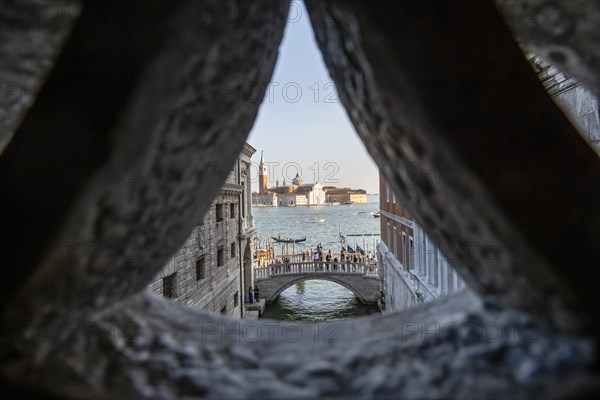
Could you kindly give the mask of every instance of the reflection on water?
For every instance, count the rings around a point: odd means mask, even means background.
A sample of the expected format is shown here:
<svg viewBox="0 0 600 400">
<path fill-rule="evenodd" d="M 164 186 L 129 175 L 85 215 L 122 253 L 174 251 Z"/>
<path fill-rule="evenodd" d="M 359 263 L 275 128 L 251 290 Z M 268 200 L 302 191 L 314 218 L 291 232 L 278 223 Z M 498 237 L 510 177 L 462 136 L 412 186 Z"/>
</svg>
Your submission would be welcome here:
<svg viewBox="0 0 600 400">
<path fill-rule="evenodd" d="M 371 314 L 378 312 L 376 307 L 362 304 L 351 291 L 335 283 L 322 280 L 308 280 L 294 284 L 283 292 L 276 301 L 268 305 L 262 317 L 271 319 L 284 320 L 325 321 L 345 319 Z"/>
</svg>

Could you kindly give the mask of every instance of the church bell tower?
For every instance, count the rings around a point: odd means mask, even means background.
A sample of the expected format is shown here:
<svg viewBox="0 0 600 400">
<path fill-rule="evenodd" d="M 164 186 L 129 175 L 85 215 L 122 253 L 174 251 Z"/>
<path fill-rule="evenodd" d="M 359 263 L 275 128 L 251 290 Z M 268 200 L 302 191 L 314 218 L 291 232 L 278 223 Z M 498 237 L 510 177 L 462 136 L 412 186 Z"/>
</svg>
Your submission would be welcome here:
<svg viewBox="0 0 600 400">
<path fill-rule="evenodd" d="M 261 152 L 261 158 L 259 168 L 259 194 L 267 194 L 268 192 L 268 170 L 264 160 L 264 156 L 262 150 Z"/>
</svg>

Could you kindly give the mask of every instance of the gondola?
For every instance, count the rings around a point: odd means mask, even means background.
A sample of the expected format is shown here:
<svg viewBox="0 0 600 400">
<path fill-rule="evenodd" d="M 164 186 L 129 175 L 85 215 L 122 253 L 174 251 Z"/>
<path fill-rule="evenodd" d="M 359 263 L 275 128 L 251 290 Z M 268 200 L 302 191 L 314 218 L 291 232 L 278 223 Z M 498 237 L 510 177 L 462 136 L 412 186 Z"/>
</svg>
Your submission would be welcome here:
<svg viewBox="0 0 600 400">
<path fill-rule="evenodd" d="M 297 243 L 306 241 L 306 237 L 301 239 L 283 239 L 275 237 L 272 237 L 272 239 L 278 242 L 283 243 Z"/>
</svg>

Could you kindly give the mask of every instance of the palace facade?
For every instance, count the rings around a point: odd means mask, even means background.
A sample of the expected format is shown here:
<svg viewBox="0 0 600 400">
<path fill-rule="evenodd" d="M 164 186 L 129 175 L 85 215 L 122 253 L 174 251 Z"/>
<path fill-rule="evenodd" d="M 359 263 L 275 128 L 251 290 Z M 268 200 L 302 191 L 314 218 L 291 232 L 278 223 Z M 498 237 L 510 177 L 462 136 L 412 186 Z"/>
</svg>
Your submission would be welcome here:
<svg viewBox="0 0 600 400">
<path fill-rule="evenodd" d="M 367 195 L 365 190 L 360 189 L 340 188 L 342 189 L 334 188 L 326 190 L 326 199 L 328 203 L 356 204 L 367 204 Z"/>
<path fill-rule="evenodd" d="M 250 200 L 250 168 L 251 158 L 256 150 L 246 143 L 234 167 L 230 172 L 219 194 L 204 217 L 194 229 L 184 244 L 171 259 L 150 285 L 152 291 L 184 305 L 224 314 L 233 317 L 245 317 L 244 304 L 249 287 L 253 285 L 252 267 L 253 245 L 256 235 Z"/>
<path fill-rule="evenodd" d="M 431 241 L 424 231 L 415 221 L 404 205 L 397 197 L 385 178 L 380 175 L 380 212 L 381 240 L 378 245 L 379 270 L 384 301 L 384 312 L 390 312 L 397 311 L 412 307 L 420 303 L 430 301 L 440 296 L 466 288 L 465 283 L 439 249 Z"/>
</svg>

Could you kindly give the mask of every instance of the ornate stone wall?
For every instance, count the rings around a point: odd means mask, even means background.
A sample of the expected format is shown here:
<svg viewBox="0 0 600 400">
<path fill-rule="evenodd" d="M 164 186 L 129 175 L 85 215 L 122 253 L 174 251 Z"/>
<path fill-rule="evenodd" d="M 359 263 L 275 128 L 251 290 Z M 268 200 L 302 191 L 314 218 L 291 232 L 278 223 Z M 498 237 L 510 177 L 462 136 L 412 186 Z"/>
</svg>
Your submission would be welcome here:
<svg viewBox="0 0 600 400">
<path fill-rule="evenodd" d="M 600 8 L 597 2 L 592 0 L 577 0 L 565 1 L 543 0 L 495 0 L 507 23 L 513 31 L 522 45 L 544 59 L 546 63 L 554 64 L 564 72 L 575 77 L 580 81 L 596 96 L 600 96 L 600 77 L 598 73 L 600 69 L 600 32 L 597 28 L 596 23 L 600 18 Z"/>
<path fill-rule="evenodd" d="M 583 86 L 575 79 L 559 71 L 556 67 L 545 62 L 540 57 L 532 56 L 530 61 L 547 91 L 570 119 L 573 123 L 583 138 L 600 154 L 600 110 L 596 96 L 590 90 Z"/>
</svg>

